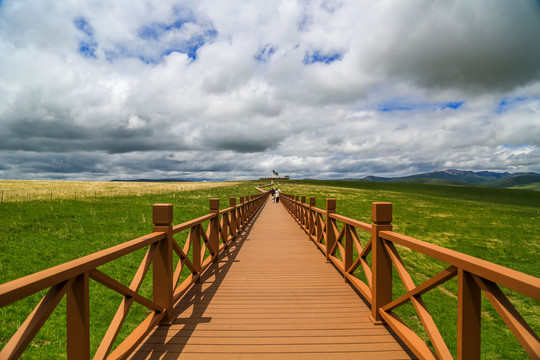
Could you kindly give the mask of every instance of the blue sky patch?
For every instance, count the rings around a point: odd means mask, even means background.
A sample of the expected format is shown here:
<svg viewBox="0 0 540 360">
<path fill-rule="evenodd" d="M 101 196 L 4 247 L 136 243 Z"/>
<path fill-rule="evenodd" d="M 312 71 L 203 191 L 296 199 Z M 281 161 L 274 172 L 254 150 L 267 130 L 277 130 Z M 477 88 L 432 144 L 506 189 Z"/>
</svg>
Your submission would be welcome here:
<svg viewBox="0 0 540 360">
<path fill-rule="evenodd" d="M 79 53 L 88 58 L 97 58 L 95 53 L 98 45 L 95 39 L 94 34 L 95 34 L 94 30 L 87 20 L 83 17 L 77 17 L 73 22 L 76 28 L 82 33 L 82 37 L 79 43 L 79 47 L 78 49 Z"/>
<path fill-rule="evenodd" d="M 303 62 L 303 63 L 307 65 L 315 63 L 320 63 L 329 64 L 335 61 L 341 60 L 342 56 L 341 54 L 337 52 L 333 53 L 324 53 L 318 50 L 317 51 L 311 52 L 306 52 Z"/>
<path fill-rule="evenodd" d="M 379 104 L 377 107 L 378 111 L 384 112 L 401 111 L 419 111 L 426 112 L 433 111 L 450 109 L 451 110 L 457 110 L 465 104 L 465 101 L 444 102 L 438 103 L 410 103 L 398 101 L 389 101 Z"/>
<path fill-rule="evenodd" d="M 456 102 L 440 103 L 441 107 L 441 109 L 448 109 L 446 108 L 453 109 L 458 109 L 466 102 L 464 101 L 459 101 L 461 102 Z"/>
<path fill-rule="evenodd" d="M 500 114 L 504 113 L 513 108 L 531 99 L 531 98 L 521 97 L 513 97 L 505 96 L 499 103 L 495 111 L 496 113 Z M 537 99 L 540 97 L 534 97 L 532 99 Z"/>
<path fill-rule="evenodd" d="M 190 59 L 196 60 L 197 56 L 197 50 L 203 46 L 208 41 L 217 36 L 217 32 L 214 28 L 210 28 L 201 33 L 196 35 L 181 43 L 177 42 L 165 45 L 159 54 L 147 55 L 138 55 L 137 57 L 146 63 L 159 63 L 163 57 L 167 56 L 174 52 L 187 54 Z M 191 23 L 195 23 L 196 19 L 189 17 L 182 17 L 171 23 L 153 23 L 138 30 L 138 36 L 144 40 L 158 43 L 170 32 L 179 30 L 186 24 Z"/>
<path fill-rule="evenodd" d="M 79 17 L 74 20 L 74 23 L 75 27 L 86 35 L 90 37 L 94 37 L 94 31 L 92 27 L 84 17 Z"/>
<path fill-rule="evenodd" d="M 153 23 L 149 25 L 143 27 L 138 30 L 138 34 L 141 39 L 148 40 L 157 40 L 166 33 L 172 31 L 180 29 L 184 24 L 189 23 L 194 21 L 190 19 L 179 19 L 171 23 Z"/>
<path fill-rule="evenodd" d="M 254 56 L 255 59 L 260 62 L 267 62 L 272 56 L 276 51 L 276 48 L 267 43 L 263 49 L 259 51 L 259 53 Z"/>
</svg>

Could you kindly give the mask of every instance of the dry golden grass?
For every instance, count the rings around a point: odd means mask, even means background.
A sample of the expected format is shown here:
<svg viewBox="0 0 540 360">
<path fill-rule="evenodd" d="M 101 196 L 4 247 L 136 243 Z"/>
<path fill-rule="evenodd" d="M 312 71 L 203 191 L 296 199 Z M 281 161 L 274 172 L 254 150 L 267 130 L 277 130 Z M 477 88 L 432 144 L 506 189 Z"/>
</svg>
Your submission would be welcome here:
<svg viewBox="0 0 540 360">
<path fill-rule="evenodd" d="M 146 194 L 166 193 L 171 192 L 206 189 L 215 187 L 236 185 L 239 182 L 118 182 L 84 181 L 45 181 L 23 180 L 0 180 L 1 202 L 15 202 L 39 200 L 64 199 L 77 199 L 97 197 L 130 196 L 138 196 Z"/>
</svg>

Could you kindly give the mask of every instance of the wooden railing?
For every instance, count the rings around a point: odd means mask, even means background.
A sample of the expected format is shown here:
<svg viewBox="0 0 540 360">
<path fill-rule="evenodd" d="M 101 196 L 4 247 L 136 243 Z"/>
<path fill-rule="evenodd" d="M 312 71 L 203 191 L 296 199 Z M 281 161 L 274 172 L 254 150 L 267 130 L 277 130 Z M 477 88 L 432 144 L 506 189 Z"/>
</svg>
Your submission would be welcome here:
<svg viewBox="0 0 540 360">
<path fill-rule="evenodd" d="M 422 298 L 423 295 L 456 276 L 458 277 L 457 334 L 457 359 L 480 359 L 481 307 L 481 292 L 485 295 L 530 357 L 534 359 L 540 359 L 540 339 L 514 307 L 499 286 L 503 286 L 540 301 L 540 279 L 502 266 L 397 233 L 392 231 L 392 203 L 377 202 L 372 204 L 372 225 L 336 214 L 336 199 L 326 199 L 326 211 L 315 207 L 315 198 L 311 196 L 306 204 L 306 198 L 282 193 L 282 203 L 314 242 L 325 255 L 328 262 L 332 262 L 345 278 L 371 305 L 370 319 L 377 324 L 387 323 L 420 359 L 454 359 Z M 448 267 L 419 285 L 415 284 L 396 249 L 395 243 L 446 263 Z M 394 310 L 411 302 L 433 346 L 434 351 L 396 314 Z M 394 267 L 407 292 L 396 299 L 392 298 L 393 286 L 392 271 Z M 370 240 L 362 247 L 357 230 L 370 234 Z M 361 268 L 366 281 L 355 274 Z"/>
<path fill-rule="evenodd" d="M 0 308 L 49 288 L 47 293 L 3 348 L 0 353 L 0 359 L 14 359 L 20 357 L 44 323 L 65 295 L 66 299 L 67 337 L 67 359 L 90 359 L 89 292 L 89 279 L 94 280 L 120 294 L 124 297 L 95 354 L 93 359 L 125 359 L 158 323 L 171 324 L 174 319 L 173 306 L 213 262 L 217 262 L 221 251 L 233 241 L 268 198 L 268 193 L 264 192 L 240 198 L 238 205 L 235 198 L 230 198 L 229 208 L 219 210 L 219 199 L 210 199 L 210 214 L 173 226 L 173 206 L 169 204 L 157 204 L 153 206 L 153 233 L 95 253 L 0 285 Z M 142 248 L 148 249 L 130 285 L 125 286 L 96 268 Z M 113 345 L 134 301 L 149 309 L 151 314 L 112 351 Z M 151 265 L 153 266 L 153 298 L 149 299 L 137 293 Z M 186 243 L 182 247 L 173 236 L 182 232 L 188 232 Z M 190 275 L 181 281 L 181 274 L 184 267 L 189 269 Z M 179 262 L 174 266 L 172 253 L 178 254 Z"/>
</svg>

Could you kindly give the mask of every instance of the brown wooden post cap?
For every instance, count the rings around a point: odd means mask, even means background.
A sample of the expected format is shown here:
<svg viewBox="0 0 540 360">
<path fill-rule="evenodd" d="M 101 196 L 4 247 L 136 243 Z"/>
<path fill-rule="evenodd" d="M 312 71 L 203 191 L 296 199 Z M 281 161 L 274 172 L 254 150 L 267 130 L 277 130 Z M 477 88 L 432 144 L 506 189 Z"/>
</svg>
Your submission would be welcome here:
<svg viewBox="0 0 540 360">
<path fill-rule="evenodd" d="M 245 197 L 241 196 L 239 198 L 240 203 L 244 203 L 244 198 Z"/>
<path fill-rule="evenodd" d="M 301 202 L 304 203 L 306 202 L 306 196 L 301 196 Z"/>
<path fill-rule="evenodd" d="M 299 201 L 299 196 L 297 196 L 299 195 L 295 196 L 295 200 L 298 201 Z"/>
<path fill-rule="evenodd" d="M 245 195 L 245 200 L 248 201 L 250 200 L 250 196 L 248 194 L 246 197 Z"/>
<path fill-rule="evenodd" d="M 168 226 L 172 224 L 173 220 L 173 204 L 153 204 L 153 224 L 157 226 Z"/>
<path fill-rule="evenodd" d="M 236 205 L 236 197 L 230 197 L 229 202 L 229 203 L 231 207 Z"/>
<path fill-rule="evenodd" d="M 315 197 L 311 197 L 310 196 L 309 201 L 310 206 L 316 206 L 316 199 Z"/>
<path fill-rule="evenodd" d="M 327 198 L 326 201 L 326 210 L 329 211 L 335 211 L 336 209 L 336 199 L 334 198 Z"/>
<path fill-rule="evenodd" d="M 373 222 L 377 224 L 386 223 L 392 223 L 392 203 L 386 202 L 373 202 L 372 205 L 372 218 Z"/>
<path fill-rule="evenodd" d="M 215 212 L 219 211 L 219 199 L 217 198 L 211 198 L 210 201 L 210 210 L 211 212 Z"/>
</svg>

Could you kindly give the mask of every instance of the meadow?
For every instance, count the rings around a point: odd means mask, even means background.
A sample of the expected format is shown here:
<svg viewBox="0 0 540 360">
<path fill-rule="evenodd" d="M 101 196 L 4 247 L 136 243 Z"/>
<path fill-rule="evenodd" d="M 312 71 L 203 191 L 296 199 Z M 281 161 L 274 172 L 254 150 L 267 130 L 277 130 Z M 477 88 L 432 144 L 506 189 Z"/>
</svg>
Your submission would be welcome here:
<svg viewBox="0 0 540 360">
<path fill-rule="evenodd" d="M 0 202 L 21 202 L 39 200 L 80 199 L 113 197 L 124 196 L 139 196 L 147 194 L 161 194 L 181 191 L 198 190 L 238 184 L 238 182 L 133 182 L 111 181 L 50 181 L 28 180 L 0 180 Z"/>
<path fill-rule="evenodd" d="M 61 186 L 66 194 L 78 194 L 76 199 L 72 196 L 13 201 L 4 200 L 0 207 L 0 284 L 5 282 L 112 246 L 151 232 L 152 203 L 171 203 L 175 206 L 174 223 L 177 224 L 208 213 L 208 198 L 220 197 L 221 208 L 227 207 L 229 197 L 252 194 L 258 182 L 202 183 L 204 187 L 188 189 L 186 183 L 107 183 L 108 196 L 99 196 L 95 183 L 69 183 L 53 182 L 50 186 Z M 534 191 L 411 184 L 365 183 L 350 181 L 284 181 L 277 185 L 283 192 L 317 197 L 317 207 L 324 208 L 326 197 L 337 198 L 337 213 L 371 223 L 371 203 L 375 201 L 391 201 L 394 208 L 393 226 L 395 231 L 446 247 L 539 277 L 538 252 L 540 245 L 540 193 Z M 520 346 L 489 304 L 484 302 L 482 310 L 483 331 L 482 336 L 483 356 L 487 359 L 520 359 L 526 357 Z M 453 280 L 426 295 L 424 299 L 451 349 L 455 349 L 457 302 L 457 281 Z M 65 310 L 60 304 L 25 354 L 25 358 L 62 358 L 65 346 Z M 95 350 L 121 299 L 117 294 L 91 281 L 91 347 Z M 4 344 L 43 295 L 38 294 L 0 309 L 0 347 Z M 443 264 L 403 248 L 398 249 L 416 284 L 443 268 Z M 123 283 L 128 284 L 145 252 L 138 251 L 99 268 Z M 505 289 L 511 295 L 513 302 L 537 333 L 540 329 L 540 306 L 537 302 Z M 145 309 L 133 307 L 120 339 L 144 317 Z M 417 315 L 406 309 L 402 316 L 423 336 Z M 20 193 L 32 193 L 32 183 L 21 183 Z M 143 295 L 151 295 L 151 283 L 145 282 L 140 290 Z M 403 292 L 396 277 L 395 295 Z M 368 238 L 362 236 L 364 245 Z"/>
</svg>

